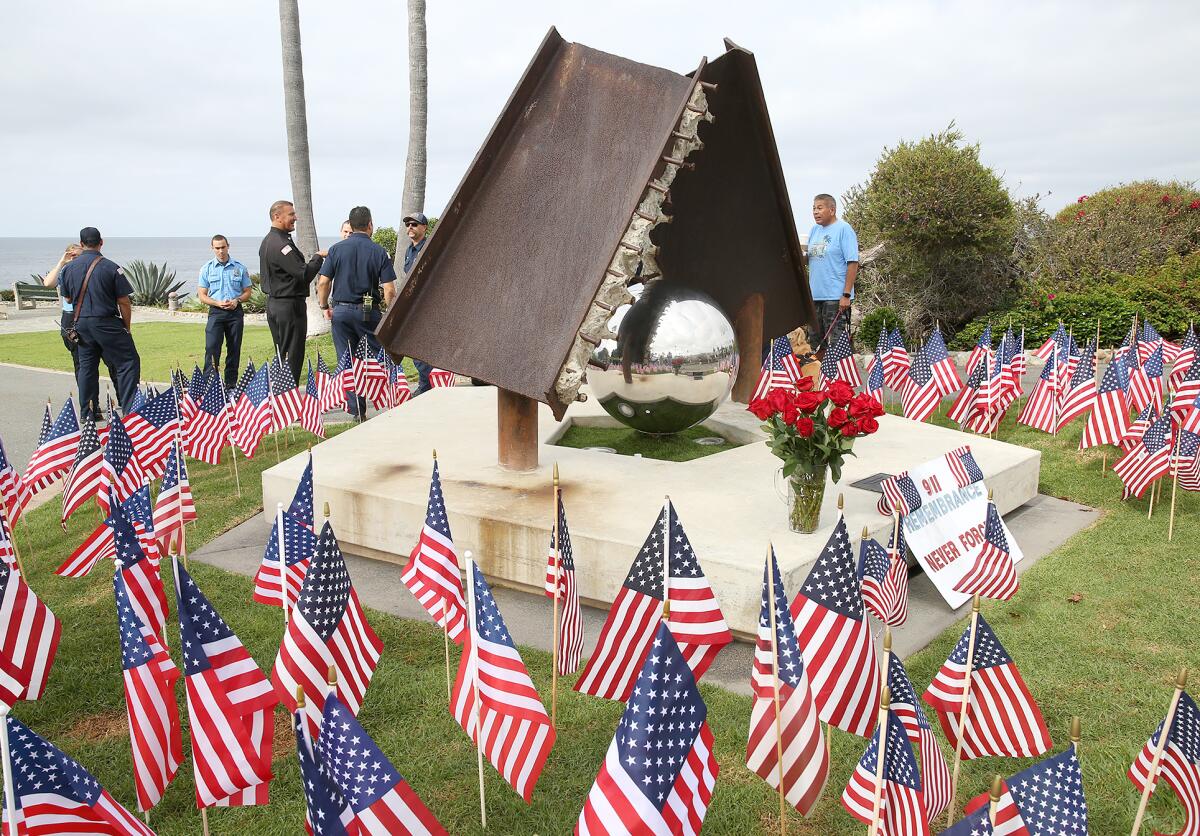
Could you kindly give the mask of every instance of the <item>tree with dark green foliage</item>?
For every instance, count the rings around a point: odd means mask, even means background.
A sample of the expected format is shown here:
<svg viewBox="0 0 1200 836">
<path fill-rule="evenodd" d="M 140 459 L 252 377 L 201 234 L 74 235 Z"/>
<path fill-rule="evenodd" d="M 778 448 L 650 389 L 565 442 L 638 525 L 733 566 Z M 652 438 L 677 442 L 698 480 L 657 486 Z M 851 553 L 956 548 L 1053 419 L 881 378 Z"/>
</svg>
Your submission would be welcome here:
<svg viewBox="0 0 1200 836">
<path fill-rule="evenodd" d="M 1034 200 L 1014 202 L 997 173 L 980 161 L 978 144 L 965 144 L 963 133 L 952 123 L 944 130 L 915 142 L 905 141 L 884 150 L 869 178 L 846 193 L 844 218 L 855 228 L 863 249 L 884 242 L 884 251 L 860 278 L 860 302 L 868 309 L 885 304 L 895 307 L 910 332 L 926 332 L 937 321 L 950 330 L 991 308 L 1012 289 L 1019 276 L 1014 254 L 1025 230 L 1024 216 L 1037 211 Z"/>
</svg>

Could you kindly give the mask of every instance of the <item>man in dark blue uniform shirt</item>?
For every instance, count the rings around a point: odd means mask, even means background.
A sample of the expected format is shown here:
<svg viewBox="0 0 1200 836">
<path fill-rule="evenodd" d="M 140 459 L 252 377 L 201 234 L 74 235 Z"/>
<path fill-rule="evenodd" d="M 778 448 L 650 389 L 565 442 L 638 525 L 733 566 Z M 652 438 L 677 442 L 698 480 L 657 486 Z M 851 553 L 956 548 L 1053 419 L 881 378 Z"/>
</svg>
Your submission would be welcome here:
<svg viewBox="0 0 1200 836">
<path fill-rule="evenodd" d="M 350 210 L 348 222 L 352 232 L 347 238 L 332 245 L 319 271 L 317 290 L 319 304 L 332 323 L 332 335 L 339 359 L 345 351 L 353 352 L 364 335 L 371 350 L 376 353 L 381 349 L 374 332 L 381 318 L 380 300 L 390 305 L 395 296 L 395 271 L 387 251 L 371 239 L 374 229 L 370 210 L 362 205 Z M 364 420 L 366 413 L 366 400 L 355 393 L 348 400 L 351 414 L 358 420 Z"/>
<path fill-rule="evenodd" d="M 63 297 L 73 305 L 73 326 L 78 335 L 78 367 L 76 375 L 81 411 L 98 419 L 91 405 L 98 403 L 98 369 L 101 358 L 114 371 L 118 398 L 123 411 L 128 411 L 135 398 L 140 380 L 140 359 L 130 332 L 132 287 L 120 267 L 100 254 L 104 242 L 97 228 L 86 227 L 80 231 L 81 254 L 62 268 L 59 283 Z"/>
<path fill-rule="evenodd" d="M 410 274 L 417 256 L 425 244 L 428 227 L 428 218 L 420 212 L 406 216 L 403 220 L 406 230 L 406 234 L 410 242 L 405 251 L 404 260 L 404 272 L 406 277 Z M 432 366 L 424 361 L 413 358 L 414 364 L 418 370 L 419 380 L 414 396 L 421 394 L 429 389 L 431 384 L 429 377 Z"/>
</svg>

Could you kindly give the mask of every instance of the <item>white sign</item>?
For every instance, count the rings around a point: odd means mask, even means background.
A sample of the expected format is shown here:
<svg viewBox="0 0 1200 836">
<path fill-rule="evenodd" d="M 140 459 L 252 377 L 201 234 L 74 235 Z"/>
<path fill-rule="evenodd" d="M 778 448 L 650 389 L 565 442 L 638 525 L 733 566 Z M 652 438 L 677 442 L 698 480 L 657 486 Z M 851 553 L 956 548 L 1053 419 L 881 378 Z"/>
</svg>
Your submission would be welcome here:
<svg viewBox="0 0 1200 836">
<path fill-rule="evenodd" d="M 954 587 L 972 567 L 985 541 L 984 534 L 988 503 L 986 485 L 981 480 L 960 487 L 946 456 L 941 456 L 901 475 L 907 475 L 920 498 L 920 505 L 901 518 L 905 539 L 925 572 L 948 604 L 955 610 L 971 599 L 970 595 L 954 591 Z M 1024 557 L 1021 550 L 1001 519 L 1009 550 L 1015 565 Z"/>
</svg>

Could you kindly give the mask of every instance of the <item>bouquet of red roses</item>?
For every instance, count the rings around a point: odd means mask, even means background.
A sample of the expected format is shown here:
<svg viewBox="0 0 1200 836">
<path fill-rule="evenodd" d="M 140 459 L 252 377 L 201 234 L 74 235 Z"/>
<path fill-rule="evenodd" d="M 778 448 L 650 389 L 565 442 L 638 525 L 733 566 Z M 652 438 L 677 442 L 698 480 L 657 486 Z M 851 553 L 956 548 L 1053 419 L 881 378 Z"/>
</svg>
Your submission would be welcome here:
<svg viewBox="0 0 1200 836">
<path fill-rule="evenodd" d="M 765 422 L 764 428 L 770 436 L 767 442 L 774 454 L 784 461 L 783 476 L 788 477 L 799 471 L 812 478 L 829 468 L 834 482 L 840 481 L 844 456 L 853 455 L 851 447 L 854 438 L 878 431 L 877 419 L 884 411 L 880 403 L 867 393 L 855 395 L 853 388 L 843 381 L 835 380 L 819 391 L 815 391 L 812 377 L 801 377 L 794 389 L 777 388 L 770 391 L 765 398 L 757 399 L 749 403 L 749 410 Z"/>
</svg>

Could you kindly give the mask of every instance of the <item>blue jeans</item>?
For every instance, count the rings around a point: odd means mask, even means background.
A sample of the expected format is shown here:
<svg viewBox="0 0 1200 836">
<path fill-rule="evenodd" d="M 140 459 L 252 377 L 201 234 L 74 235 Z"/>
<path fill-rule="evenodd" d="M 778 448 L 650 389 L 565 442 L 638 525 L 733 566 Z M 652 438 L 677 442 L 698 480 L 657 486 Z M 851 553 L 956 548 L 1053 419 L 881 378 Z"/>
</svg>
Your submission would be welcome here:
<svg viewBox="0 0 1200 836">
<path fill-rule="evenodd" d="M 366 335 L 369 348 L 372 352 L 379 352 L 380 346 L 374 332 L 381 318 L 380 312 L 360 304 L 344 304 L 334 303 L 332 309 L 332 336 L 339 359 L 345 351 L 353 352 L 362 337 Z M 364 398 L 355 393 L 347 394 L 346 411 L 354 417 L 365 418 L 367 404 Z"/>
<path fill-rule="evenodd" d="M 417 388 L 413 396 L 421 394 L 431 388 L 430 379 L 430 373 L 433 367 L 429 364 L 423 361 L 412 358 L 415 366 L 418 372 L 419 379 Z"/>
</svg>

